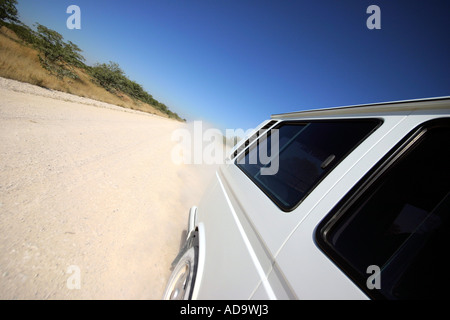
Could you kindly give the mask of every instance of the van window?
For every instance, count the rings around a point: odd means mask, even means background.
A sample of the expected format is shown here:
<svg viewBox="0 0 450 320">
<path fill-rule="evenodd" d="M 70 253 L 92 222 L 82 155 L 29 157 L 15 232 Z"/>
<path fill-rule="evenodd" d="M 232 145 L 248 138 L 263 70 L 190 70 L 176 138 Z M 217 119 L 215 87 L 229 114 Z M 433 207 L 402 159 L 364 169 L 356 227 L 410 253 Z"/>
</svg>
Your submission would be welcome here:
<svg viewBox="0 0 450 320">
<path fill-rule="evenodd" d="M 450 144 L 450 128 L 443 126 L 424 129 L 405 142 L 367 181 L 367 186 L 360 186 L 356 195 L 349 198 L 325 219 L 318 235 L 319 243 L 326 253 L 372 298 L 402 299 L 450 298 L 447 257 L 450 229 L 449 219 L 450 211 L 450 164 L 448 158 L 448 148 Z M 366 282 L 373 272 L 368 272 L 369 266 L 376 266 L 380 272 L 373 280 L 378 282 L 378 286 Z"/>
<path fill-rule="evenodd" d="M 380 124 L 381 120 L 365 119 L 361 120 L 343 120 L 300 122 L 283 122 L 267 133 L 263 135 L 236 160 L 236 165 L 277 205 L 284 211 L 289 211 L 296 207 L 325 175 L 329 172 L 353 149 L 361 142 Z M 260 169 L 272 169 L 265 172 Z M 270 161 L 263 159 L 270 156 Z"/>
</svg>

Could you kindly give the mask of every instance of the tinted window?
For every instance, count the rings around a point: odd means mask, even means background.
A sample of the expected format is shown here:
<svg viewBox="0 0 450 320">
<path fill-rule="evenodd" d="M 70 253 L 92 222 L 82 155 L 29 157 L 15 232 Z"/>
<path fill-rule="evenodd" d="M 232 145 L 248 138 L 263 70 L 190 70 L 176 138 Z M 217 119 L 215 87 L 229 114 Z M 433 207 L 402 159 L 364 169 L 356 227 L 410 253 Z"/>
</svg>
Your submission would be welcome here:
<svg viewBox="0 0 450 320">
<path fill-rule="evenodd" d="M 378 120 L 338 120 L 334 121 L 297 122 L 283 123 L 261 137 L 255 145 L 238 158 L 237 164 L 249 177 L 258 186 L 283 210 L 288 211 L 294 208 L 331 169 L 337 164 L 379 124 Z M 275 169 L 266 174 L 260 169 L 270 169 Z M 271 156 L 270 161 L 265 161 L 263 156 Z"/>
<path fill-rule="evenodd" d="M 450 164 L 448 160 L 448 148 L 450 144 L 450 131 L 448 126 L 424 130 L 390 159 L 398 157 L 385 166 L 376 174 L 374 173 L 367 189 L 347 202 L 336 214 L 331 214 L 335 222 L 324 225 L 321 236 L 325 250 L 331 254 L 337 262 L 370 296 L 395 299 L 449 298 L 449 280 L 447 266 L 447 254 L 450 243 L 449 239 L 450 189 Z M 368 288 L 367 279 L 370 275 L 366 269 L 373 264 L 381 271 L 379 278 L 379 288 Z"/>
</svg>

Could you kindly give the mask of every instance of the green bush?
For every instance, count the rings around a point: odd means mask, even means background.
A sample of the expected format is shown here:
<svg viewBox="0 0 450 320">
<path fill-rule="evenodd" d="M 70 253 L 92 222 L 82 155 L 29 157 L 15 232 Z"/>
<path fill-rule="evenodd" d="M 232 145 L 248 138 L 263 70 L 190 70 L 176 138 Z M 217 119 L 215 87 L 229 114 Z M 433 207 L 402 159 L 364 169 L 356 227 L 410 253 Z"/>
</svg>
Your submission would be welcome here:
<svg viewBox="0 0 450 320">
<path fill-rule="evenodd" d="M 60 78 L 67 77 L 74 79 L 79 79 L 78 75 L 74 71 L 74 67 L 85 67 L 84 58 L 81 54 L 81 49 L 76 45 L 69 41 L 69 43 L 65 43 L 61 34 L 42 25 L 37 22 L 37 32 L 33 44 L 35 48 L 39 51 L 39 58 L 42 66 Z"/>
<path fill-rule="evenodd" d="M 165 113 L 171 118 L 177 119 L 182 121 L 186 121 L 180 118 L 177 114 L 169 110 L 167 106 L 153 98 L 150 94 L 145 91 L 141 85 L 129 79 L 128 78 L 118 64 L 110 61 L 108 64 L 104 63 L 100 64 L 98 63 L 93 67 L 89 68 L 89 72 L 96 82 L 107 90 L 113 93 L 123 92 L 134 99 L 148 104 Z"/>
<path fill-rule="evenodd" d="M 18 13 L 16 6 L 17 4 L 17 0 L 0 0 L 0 20 L 6 22 L 6 20 L 11 21 L 9 22 L 14 22 L 18 23 L 19 22 Z"/>
</svg>

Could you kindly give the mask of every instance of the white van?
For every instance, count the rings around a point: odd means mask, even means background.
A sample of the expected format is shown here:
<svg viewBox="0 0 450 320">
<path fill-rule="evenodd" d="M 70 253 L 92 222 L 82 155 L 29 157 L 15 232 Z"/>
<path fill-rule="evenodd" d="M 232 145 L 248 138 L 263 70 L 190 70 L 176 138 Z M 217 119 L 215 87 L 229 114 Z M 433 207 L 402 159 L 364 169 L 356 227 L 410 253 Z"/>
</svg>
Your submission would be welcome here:
<svg viewBox="0 0 450 320">
<path fill-rule="evenodd" d="M 258 127 L 254 134 L 239 145 L 231 155 L 228 163 L 220 167 L 211 186 L 201 202 L 190 210 L 187 241 L 173 263 L 173 272 L 167 285 L 164 299 L 429 299 L 450 297 L 446 250 L 450 247 L 449 218 L 450 214 L 450 97 L 437 98 L 315 110 L 274 115 Z"/>
</svg>

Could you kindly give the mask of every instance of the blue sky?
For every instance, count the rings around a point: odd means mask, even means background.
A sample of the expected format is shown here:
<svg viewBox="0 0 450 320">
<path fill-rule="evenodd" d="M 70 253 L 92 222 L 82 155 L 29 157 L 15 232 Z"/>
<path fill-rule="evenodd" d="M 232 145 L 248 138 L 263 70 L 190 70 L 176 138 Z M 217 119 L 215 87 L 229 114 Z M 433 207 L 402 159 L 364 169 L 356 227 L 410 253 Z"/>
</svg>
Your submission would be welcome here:
<svg viewBox="0 0 450 320">
<path fill-rule="evenodd" d="M 275 113 L 377 102 L 450 95 L 450 1 L 361 0 L 322 1 L 278 0 L 137 0 L 120 1 L 92 0 L 18 0 L 18 8 L 21 21 L 30 26 L 38 22 L 58 32 L 81 48 L 88 64 L 113 61 L 118 63 L 130 79 L 139 83 L 158 100 L 187 120 L 205 120 L 222 129 L 252 128 Z M 73 4 L 81 8 L 81 30 L 70 30 L 66 28 L 67 7 Z M 369 30 L 366 26 L 368 5 L 377 4 L 381 11 L 381 30 Z"/>
</svg>

